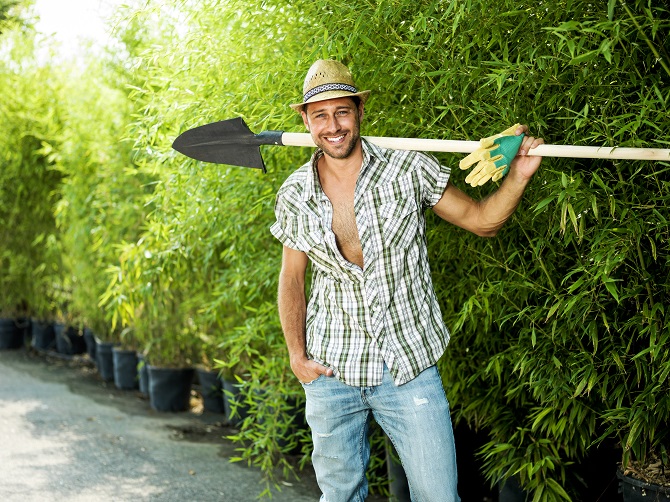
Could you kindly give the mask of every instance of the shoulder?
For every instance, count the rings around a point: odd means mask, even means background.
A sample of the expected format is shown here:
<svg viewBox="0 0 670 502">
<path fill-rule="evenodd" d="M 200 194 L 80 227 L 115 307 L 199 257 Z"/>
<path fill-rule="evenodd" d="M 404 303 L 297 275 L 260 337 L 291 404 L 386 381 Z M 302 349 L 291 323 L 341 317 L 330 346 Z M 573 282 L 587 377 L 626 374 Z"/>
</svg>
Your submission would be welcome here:
<svg viewBox="0 0 670 502">
<path fill-rule="evenodd" d="M 398 168 L 402 171 L 419 168 L 424 165 L 440 165 L 435 157 L 429 154 L 423 152 L 411 150 L 401 150 L 381 147 L 374 144 L 367 140 L 363 142 L 364 151 L 371 157 L 375 158 L 384 163 Z"/>
<path fill-rule="evenodd" d="M 304 192 L 307 182 L 308 177 L 310 174 L 309 163 L 306 163 L 294 171 L 284 180 L 277 193 L 277 198 L 293 195 L 299 196 Z"/>
<path fill-rule="evenodd" d="M 425 172 L 433 172 L 441 170 L 441 166 L 437 159 L 433 156 L 422 152 L 410 150 L 400 150 L 380 147 L 365 140 L 364 147 L 364 151 L 371 161 L 379 162 L 384 167 L 381 169 L 376 169 L 376 175 L 380 177 L 377 181 L 382 183 L 390 181 L 411 173 L 417 174 L 423 178 Z"/>
</svg>

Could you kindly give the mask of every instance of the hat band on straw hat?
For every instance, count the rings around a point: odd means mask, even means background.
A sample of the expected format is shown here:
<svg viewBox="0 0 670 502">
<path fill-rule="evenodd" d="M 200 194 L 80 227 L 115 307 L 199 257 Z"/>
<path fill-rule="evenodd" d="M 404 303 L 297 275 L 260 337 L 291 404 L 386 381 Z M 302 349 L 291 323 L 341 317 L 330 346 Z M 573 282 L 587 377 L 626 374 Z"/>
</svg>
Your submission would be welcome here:
<svg viewBox="0 0 670 502">
<path fill-rule="evenodd" d="M 304 111 L 305 106 L 310 103 L 347 97 L 358 98 L 364 105 L 371 91 L 358 91 L 350 72 L 346 66 L 340 62 L 333 60 L 317 60 L 310 68 L 305 78 L 302 90 L 303 94 L 303 102 L 289 105 L 291 108 L 300 113 Z"/>
<path fill-rule="evenodd" d="M 317 86 L 307 92 L 304 96 L 304 101 L 306 102 L 314 96 L 323 92 L 331 91 L 336 90 L 343 91 L 347 91 L 355 94 L 359 91 L 357 91 L 356 87 L 346 84 L 334 83 L 330 83 Z"/>
</svg>

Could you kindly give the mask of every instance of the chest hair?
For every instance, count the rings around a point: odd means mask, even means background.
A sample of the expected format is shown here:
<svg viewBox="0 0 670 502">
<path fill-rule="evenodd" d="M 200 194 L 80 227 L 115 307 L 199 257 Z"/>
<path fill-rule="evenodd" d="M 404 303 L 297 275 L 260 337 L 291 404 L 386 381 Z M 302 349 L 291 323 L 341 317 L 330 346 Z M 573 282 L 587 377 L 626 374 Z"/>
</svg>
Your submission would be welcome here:
<svg viewBox="0 0 670 502">
<path fill-rule="evenodd" d="M 333 214 L 332 229 L 336 237 L 336 243 L 343 257 L 352 263 L 359 265 L 362 269 L 363 263 L 363 257 L 359 234 L 356 223 L 353 200 L 349 200 L 346 198 L 338 198 L 332 202 L 333 208 Z"/>
</svg>

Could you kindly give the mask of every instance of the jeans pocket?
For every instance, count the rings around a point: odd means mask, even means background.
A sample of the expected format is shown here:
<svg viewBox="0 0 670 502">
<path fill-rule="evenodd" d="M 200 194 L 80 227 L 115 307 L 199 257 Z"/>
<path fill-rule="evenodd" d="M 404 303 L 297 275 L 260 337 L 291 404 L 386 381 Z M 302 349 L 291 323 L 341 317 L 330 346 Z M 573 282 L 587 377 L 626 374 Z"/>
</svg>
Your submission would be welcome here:
<svg viewBox="0 0 670 502">
<path fill-rule="evenodd" d="M 313 380 L 308 382 L 304 382 L 300 381 L 300 382 L 303 387 L 312 385 L 313 384 L 323 377 L 325 376 L 321 374 L 316 378 Z"/>
</svg>

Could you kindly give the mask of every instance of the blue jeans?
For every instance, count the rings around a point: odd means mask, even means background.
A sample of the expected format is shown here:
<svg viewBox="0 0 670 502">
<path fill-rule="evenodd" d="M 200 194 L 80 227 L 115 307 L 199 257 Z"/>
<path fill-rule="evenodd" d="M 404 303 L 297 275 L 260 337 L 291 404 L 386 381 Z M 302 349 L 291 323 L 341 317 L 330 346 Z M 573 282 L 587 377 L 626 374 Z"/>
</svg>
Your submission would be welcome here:
<svg viewBox="0 0 670 502">
<path fill-rule="evenodd" d="M 312 431 L 314 447 L 312 458 L 319 486 L 322 492 L 321 502 L 362 502 L 368 494 L 368 484 L 365 476 L 370 456 L 368 426 L 371 414 L 395 446 L 406 474 L 413 502 L 456 502 L 460 500 L 457 491 L 457 472 L 454 439 L 448 403 L 437 368 L 433 366 L 408 383 L 400 386 L 395 385 L 386 366 L 382 385 L 373 387 L 351 387 L 332 377 L 321 376 L 314 381 L 303 385 L 306 395 L 306 419 Z"/>
</svg>

